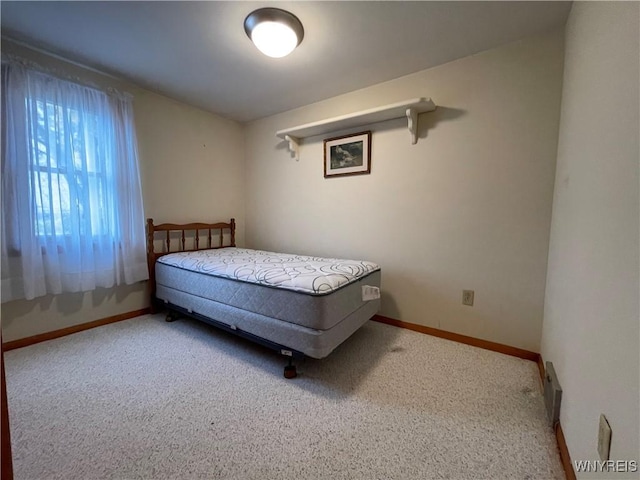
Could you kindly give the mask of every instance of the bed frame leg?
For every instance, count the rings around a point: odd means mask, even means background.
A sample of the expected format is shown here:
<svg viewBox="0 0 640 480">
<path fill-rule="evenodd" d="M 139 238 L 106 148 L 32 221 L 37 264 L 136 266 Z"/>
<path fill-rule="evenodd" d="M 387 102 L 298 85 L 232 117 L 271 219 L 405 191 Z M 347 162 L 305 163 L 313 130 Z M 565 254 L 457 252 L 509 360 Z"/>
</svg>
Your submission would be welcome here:
<svg viewBox="0 0 640 480">
<path fill-rule="evenodd" d="M 288 365 L 284 367 L 284 377 L 288 379 L 296 378 L 297 374 L 297 373 L 295 365 L 292 364 L 292 357 L 289 357 L 289 361 Z"/>
</svg>

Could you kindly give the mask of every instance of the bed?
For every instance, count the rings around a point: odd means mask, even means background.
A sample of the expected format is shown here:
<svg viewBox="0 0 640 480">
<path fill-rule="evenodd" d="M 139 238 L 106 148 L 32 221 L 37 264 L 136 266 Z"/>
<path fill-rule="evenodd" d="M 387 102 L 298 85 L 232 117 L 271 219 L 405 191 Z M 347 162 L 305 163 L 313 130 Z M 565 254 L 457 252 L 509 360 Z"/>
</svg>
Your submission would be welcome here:
<svg viewBox="0 0 640 480">
<path fill-rule="evenodd" d="M 235 244 L 235 219 L 227 223 L 154 224 L 152 219 L 147 219 L 147 243 L 152 310 L 156 311 L 163 305 L 168 311 L 167 320 L 172 321 L 180 315 L 193 317 L 276 350 L 289 358 L 284 377 L 291 378 L 297 374 L 291 359 L 307 356 L 318 359 L 325 357 L 379 311 L 381 272 L 379 266 L 369 261 L 325 258 L 238 248 Z"/>
</svg>

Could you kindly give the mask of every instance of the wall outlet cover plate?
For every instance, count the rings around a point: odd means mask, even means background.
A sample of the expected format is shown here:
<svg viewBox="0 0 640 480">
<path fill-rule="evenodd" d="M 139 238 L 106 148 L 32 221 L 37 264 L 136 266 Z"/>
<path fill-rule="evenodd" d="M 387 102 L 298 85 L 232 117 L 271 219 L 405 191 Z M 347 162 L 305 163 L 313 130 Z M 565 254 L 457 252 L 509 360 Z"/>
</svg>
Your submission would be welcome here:
<svg viewBox="0 0 640 480">
<path fill-rule="evenodd" d="M 612 431 L 610 426 L 605 416 L 601 413 L 599 423 L 598 446 L 598 452 L 601 460 L 605 461 L 609 460 L 610 450 L 610 446 Z"/>
<path fill-rule="evenodd" d="M 462 304 L 465 305 L 469 306 L 473 306 L 474 300 L 474 291 L 472 290 L 463 290 Z"/>
</svg>

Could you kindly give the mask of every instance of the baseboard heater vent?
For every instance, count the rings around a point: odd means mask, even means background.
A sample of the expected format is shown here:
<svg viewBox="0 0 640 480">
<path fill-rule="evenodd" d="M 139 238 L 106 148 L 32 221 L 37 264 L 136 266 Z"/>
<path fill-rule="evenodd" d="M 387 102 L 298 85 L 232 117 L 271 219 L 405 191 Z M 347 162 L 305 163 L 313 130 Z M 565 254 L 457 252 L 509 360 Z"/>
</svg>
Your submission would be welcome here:
<svg viewBox="0 0 640 480">
<path fill-rule="evenodd" d="M 559 420 L 561 399 L 562 397 L 562 389 L 558 381 L 552 362 L 547 361 L 545 365 L 544 390 L 544 397 L 547 414 L 551 426 L 555 426 Z"/>
</svg>

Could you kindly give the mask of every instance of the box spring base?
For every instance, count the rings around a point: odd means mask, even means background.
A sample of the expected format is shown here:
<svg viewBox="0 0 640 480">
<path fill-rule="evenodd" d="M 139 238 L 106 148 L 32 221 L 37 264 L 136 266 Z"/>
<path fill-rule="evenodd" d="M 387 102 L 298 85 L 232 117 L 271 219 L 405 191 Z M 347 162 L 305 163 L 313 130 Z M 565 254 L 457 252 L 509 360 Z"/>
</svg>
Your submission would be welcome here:
<svg viewBox="0 0 640 480">
<path fill-rule="evenodd" d="M 361 307 L 351 313 L 327 330 L 315 330 L 307 327 L 255 313 L 161 285 L 157 285 L 156 297 L 168 306 L 195 318 L 219 327 L 277 350 L 289 350 L 297 356 L 304 355 L 318 359 L 326 357 L 339 345 L 379 311 L 380 305 L 379 299 L 363 303 Z"/>
</svg>

